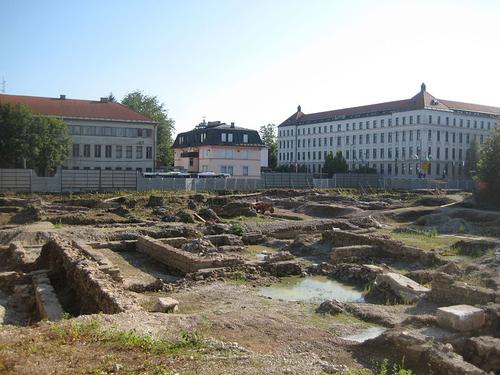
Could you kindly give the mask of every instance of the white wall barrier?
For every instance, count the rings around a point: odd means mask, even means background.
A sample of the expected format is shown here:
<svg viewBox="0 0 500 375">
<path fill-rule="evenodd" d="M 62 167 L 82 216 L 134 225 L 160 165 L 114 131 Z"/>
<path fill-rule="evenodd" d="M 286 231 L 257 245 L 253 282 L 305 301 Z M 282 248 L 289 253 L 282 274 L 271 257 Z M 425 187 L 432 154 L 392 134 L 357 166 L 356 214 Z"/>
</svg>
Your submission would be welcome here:
<svg viewBox="0 0 500 375">
<path fill-rule="evenodd" d="M 459 179 L 438 180 L 394 177 L 389 178 L 374 174 L 336 174 L 330 179 L 312 179 L 312 176 L 305 173 L 264 173 L 261 178 L 164 178 L 158 177 L 152 178 L 144 177 L 136 171 L 86 170 L 60 170 L 52 177 L 39 177 L 31 169 L 0 169 L 0 191 L 27 192 L 55 192 L 129 191 L 151 191 L 155 190 L 174 191 L 253 191 L 261 189 L 278 188 L 318 188 L 322 189 L 343 188 L 360 188 L 413 190 L 426 189 L 453 189 L 471 191 L 475 188 L 475 182 L 471 180 Z"/>
</svg>

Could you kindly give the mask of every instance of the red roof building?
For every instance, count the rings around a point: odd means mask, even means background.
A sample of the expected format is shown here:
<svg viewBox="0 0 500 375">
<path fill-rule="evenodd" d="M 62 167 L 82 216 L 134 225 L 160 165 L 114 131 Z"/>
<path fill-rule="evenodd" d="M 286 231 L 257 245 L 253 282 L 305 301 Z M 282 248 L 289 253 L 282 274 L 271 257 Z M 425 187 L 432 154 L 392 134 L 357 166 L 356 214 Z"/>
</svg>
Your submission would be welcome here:
<svg viewBox="0 0 500 375">
<path fill-rule="evenodd" d="M 27 106 L 33 114 L 38 115 L 52 116 L 62 119 L 67 124 L 71 142 L 70 154 L 62 167 L 72 169 L 136 170 L 146 172 L 153 171 L 156 157 L 156 127 L 157 123 L 146 117 L 121 104 L 108 101 L 106 97 L 96 101 L 92 100 L 69 99 L 62 95 L 58 98 L 27 96 L 0 94 L 0 105 L 14 105 L 21 104 Z"/>
</svg>

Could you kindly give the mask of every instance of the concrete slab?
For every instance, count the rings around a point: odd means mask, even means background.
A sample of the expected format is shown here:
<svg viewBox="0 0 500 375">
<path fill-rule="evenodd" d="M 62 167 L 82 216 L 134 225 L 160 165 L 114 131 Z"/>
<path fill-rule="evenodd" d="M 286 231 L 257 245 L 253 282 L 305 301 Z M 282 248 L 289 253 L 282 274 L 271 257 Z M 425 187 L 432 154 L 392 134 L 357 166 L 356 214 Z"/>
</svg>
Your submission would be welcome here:
<svg viewBox="0 0 500 375">
<path fill-rule="evenodd" d="M 155 311 L 160 312 L 168 313 L 177 311 L 179 302 L 176 300 L 172 298 L 168 297 L 159 297 L 154 308 Z"/>
<path fill-rule="evenodd" d="M 468 305 L 455 305 L 451 306 L 438 308 L 436 314 L 438 324 L 442 327 L 452 329 L 459 331 L 468 331 L 480 328 L 485 324 L 485 315 L 484 310 Z"/>
<path fill-rule="evenodd" d="M 412 280 L 407 277 L 397 273 L 391 272 L 388 273 L 380 274 L 376 277 L 375 282 L 376 285 L 381 285 L 385 284 L 389 286 L 393 292 L 404 300 L 411 303 L 416 301 L 431 291 L 430 289 L 423 286 Z"/>
</svg>

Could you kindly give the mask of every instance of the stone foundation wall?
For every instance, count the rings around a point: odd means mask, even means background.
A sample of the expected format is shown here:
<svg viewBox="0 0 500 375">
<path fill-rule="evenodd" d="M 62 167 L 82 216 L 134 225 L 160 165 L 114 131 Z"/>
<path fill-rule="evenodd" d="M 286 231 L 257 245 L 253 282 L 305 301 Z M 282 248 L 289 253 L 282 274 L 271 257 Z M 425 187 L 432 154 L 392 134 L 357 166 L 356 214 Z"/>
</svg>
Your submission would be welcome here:
<svg viewBox="0 0 500 375">
<path fill-rule="evenodd" d="M 343 247 L 357 245 L 365 245 L 376 246 L 379 250 L 373 254 L 377 257 L 387 257 L 399 259 L 403 259 L 409 261 L 417 261 L 422 264 L 427 265 L 436 265 L 444 263 L 437 255 L 432 252 L 410 246 L 406 246 L 401 242 L 375 235 L 362 234 L 338 230 L 333 229 L 322 233 L 323 240 L 330 241 L 334 247 Z"/>
<path fill-rule="evenodd" d="M 355 246 L 333 247 L 330 258 L 331 262 L 335 264 L 338 263 L 354 262 L 366 259 L 375 258 L 380 257 L 380 253 L 382 253 L 379 247 L 375 246 L 367 245 L 353 245 Z"/>
<path fill-rule="evenodd" d="M 215 254 L 203 257 L 198 256 L 195 254 L 179 249 L 173 247 L 158 240 L 146 236 L 142 236 L 138 238 L 136 245 L 136 250 L 146 254 L 168 266 L 179 270 L 185 273 L 191 273 L 200 269 L 232 266 L 237 264 L 241 264 L 243 262 L 238 258 L 225 256 L 221 254 Z"/>
<path fill-rule="evenodd" d="M 72 241 L 72 246 L 79 250 L 83 252 L 83 254 L 98 263 L 100 270 L 111 276 L 113 280 L 121 282 L 123 279 L 120 274 L 120 270 L 110 262 L 108 258 L 101 253 L 97 251 L 90 246 L 80 241 Z"/>
<path fill-rule="evenodd" d="M 371 265 L 362 265 L 350 263 L 340 263 L 334 265 L 329 273 L 329 276 L 336 280 L 352 283 L 359 284 L 366 284 L 374 281 L 377 276 L 378 275 L 384 272 L 384 270 L 382 267 Z"/>
<path fill-rule="evenodd" d="M 33 274 L 33 284 L 37 311 L 41 319 L 46 319 L 50 321 L 57 321 L 61 319 L 64 312 L 62 307 L 51 284 L 47 274 L 45 271 L 38 271 Z"/>
<path fill-rule="evenodd" d="M 455 281 L 453 277 L 444 273 L 437 273 L 432 282 L 432 289 L 429 295 L 429 299 L 439 304 L 448 305 L 466 304 L 473 305 L 482 305 L 495 301 L 500 302 L 500 294 L 490 289 L 469 285 L 463 282 Z"/>
<path fill-rule="evenodd" d="M 80 305 L 80 313 L 95 313 L 99 312 L 110 313 L 117 313 L 129 310 L 136 310 L 141 309 L 135 300 L 115 284 L 116 282 L 107 274 L 100 269 L 98 263 L 85 256 L 83 252 L 58 238 L 54 238 L 42 247 L 42 251 L 38 263 L 39 267 L 49 269 L 51 273 L 62 273 L 67 283 L 73 290 L 76 294 Z"/>
</svg>

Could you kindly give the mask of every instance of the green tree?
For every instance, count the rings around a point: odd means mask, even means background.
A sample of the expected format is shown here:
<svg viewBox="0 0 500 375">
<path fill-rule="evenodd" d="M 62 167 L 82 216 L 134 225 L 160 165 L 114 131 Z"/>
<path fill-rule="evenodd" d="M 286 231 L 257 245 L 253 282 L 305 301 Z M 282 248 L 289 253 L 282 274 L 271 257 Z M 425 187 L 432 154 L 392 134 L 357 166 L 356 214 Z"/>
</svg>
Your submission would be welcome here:
<svg viewBox="0 0 500 375">
<path fill-rule="evenodd" d="M 30 128 L 32 119 L 32 115 L 28 107 L 21 105 L 0 105 L 0 167 L 5 168 L 24 167 L 23 162 L 26 158 L 29 147 L 26 141 L 30 133 Z"/>
<path fill-rule="evenodd" d="M 43 175 L 61 165 L 68 156 L 70 142 L 67 127 L 63 120 L 52 117 L 42 116 L 34 116 L 31 121 L 30 132 L 27 142 L 29 146 L 27 157 L 28 166 L 32 167 L 37 170 L 39 174 Z"/>
<path fill-rule="evenodd" d="M 477 165 L 477 177 L 480 181 L 478 195 L 481 200 L 487 203 L 492 203 L 499 207 L 500 207 L 500 198 L 498 193 L 500 190 L 500 127 L 496 127 L 485 141 L 481 148 L 480 154 L 480 158 Z"/>
<path fill-rule="evenodd" d="M 29 109 L 25 106 L 21 105 L 4 105 L 0 107 L 0 142 L 0 167 L 33 167 L 42 175 L 60 165 L 68 157 L 69 143 L 69 138 L 66 125 L 62 120 L 47 116 L 33 116 Z"/>
<path fill-rule="evenodd" d="M 471 143 L 470 148 L 466 151 L 465 168 L 466 172 L 469 177 L 473 177 L 477 170 L 477 165 L 480 158 L 480 146 L 477 140 L 473 140 Z"/>
<path fill-rule="evenodd" d="M 332 178 L 332 177 L 335 172 L 335 167 L 336 167 L 333 154 L 331 151 L 330 154 L 329 152 L 325 158 L 325 160 L 323 170 L 323 172 L 327 174 L 328 178 Z"/>
<path fill-rule="evenodd" d="M 174 120 L 168 117 L 168 112 L 163 103 L 160 103 L 156 96 L 149 96 L 139 91 L 135 91 L 128 94 L 123 98 L 121 103 L 126 106 L 158 123 L 157 130 L 157 159 L 161 161 L 165 166 L 173 166 L 173 151 L 172 147 L 173 141 L 172 136 L 174 129 Z"/>
<path fill-rule="evenodd" d="M 479 161 L 477 167 L 477 176 L 481 181 L 493 183 L 500 183 L 500 127 L 496 127 L 485 141 L 481 149 Z"/>
<path fill-rule="evenodd" d="M 332 167 L 333 171 L 333 173 L 347 173 L 348 171 L 348 165 L 346 160 L 343 156 L 341 151 L 338 151 L 333 159 Z"/>
<path fill-rule="evenodd" d="M 268 164 L 269 168 L 275 169 L 277 165 L 277 143 L 276 126 L 273 124 L 268 124 L 260 127 L 260 131 L 259 132 L 262 140 L 268 149 Z"/>
</svg>

